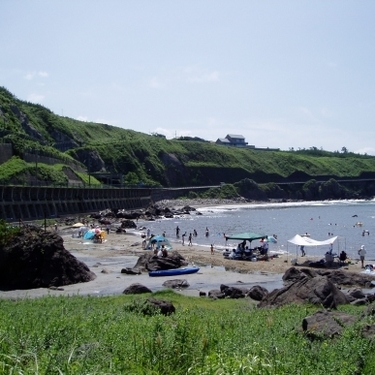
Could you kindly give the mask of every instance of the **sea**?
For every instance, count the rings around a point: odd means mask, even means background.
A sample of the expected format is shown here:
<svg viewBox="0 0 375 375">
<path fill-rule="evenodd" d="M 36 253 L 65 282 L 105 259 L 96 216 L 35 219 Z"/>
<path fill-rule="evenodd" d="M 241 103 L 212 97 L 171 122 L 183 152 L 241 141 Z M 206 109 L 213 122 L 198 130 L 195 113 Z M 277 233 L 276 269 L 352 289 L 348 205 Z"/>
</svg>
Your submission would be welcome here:
<svg viewBox="0 0 375 375">
<path fill-rule="evenodd" d="M 193 236 L 193 245 L 201 245 L 208 250 L 213 243 L 215 251 L 236 248 L 240 241 L 226 241 L 225 236 L 245 232 L 252 232 L 275 237 L 277 241 L 269 243 L 269 252 L 276 254 L 287 254 L 291 256 L 300 256 L 300 251 L 298 247 L 288 241 L 297 234 L 306 235 L 315 240 L 322 241 L 337 237 L 333 244 L 333 251 L 338 254 L 344 249 L 350 259 L 359 259 L 358 250 L 363 244 L 367 252 L 365 261 L 375 263 L 375 199 L 370 200 L 338 200 L 305 202 L 261 203 L 200 207 L 188 214 L 172 218 L 163 218 L 153 221 L 138 221 L 139 232 L 146 232 L 149 227 L 151 234 L 164 234 L 171 244 L 183 241 L 181 235 L 186 231 L 185 246 L 188 246 L 188 235 L 196 230 L 198 236 Z M 329 249 L 329 245 L 305 247 L 307 256 L 322 258 Z M 180 237 L 176 236 L 176 226 L 180 227 Z M 253 242 L 251 248 L 261 245 Z M 208 236 L 205 234 L 208 227 Z"/>
</svg>

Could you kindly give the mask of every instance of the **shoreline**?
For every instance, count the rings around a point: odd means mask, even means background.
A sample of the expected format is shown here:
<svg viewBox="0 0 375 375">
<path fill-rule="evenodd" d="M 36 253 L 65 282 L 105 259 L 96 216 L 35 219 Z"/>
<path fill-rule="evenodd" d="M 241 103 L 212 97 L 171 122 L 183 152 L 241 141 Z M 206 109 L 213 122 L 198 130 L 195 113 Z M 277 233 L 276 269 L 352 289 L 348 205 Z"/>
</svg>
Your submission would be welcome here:
<svg viewBox="0 0 375 375">
<path fill-rule="evenodd" d="M 113 295 L 119 295 L 129 286 L 134 283 L 140 283 L 150 288 L 153 292 L 164 289 L 163 282 L 172 278 L 164 277 L 151 278 L 145 271 L 140 275 L 127 275 L 121 273 L 121 269 L 134 267 L 138 258 L 147 251 L 142 249 L 142 230 L 138 228 L 119 234 L 111 231 L 102 244 L 95 244 L 90 240 L 85 240 L 81 238 L 73 238 L 72 234 L 77 229 L 70 226 L 60 226 L 57 233 L 63 238 L 65 249 L 69 251 L 78 259 L 85 263 L 97 275 L 96 279 L 90 282 L 70 285 L 54 289 L 45 288 L 26 290 L 0 291 L 0 298 L 32 298 L 50 295 L 92 295 L 96 296 Z M 207 292 L 212 289 L 219 289 L 221 284 L 232 286 L 251 286 L 255 284 L 261 285 L 270 291 L 282 287 L 282 277 L 288 268 L 293 267 L 292 260 L 296 258 L 296 254 L 285 253 L 266 261 L 233 260 L 224 258 L 222 254 L 222 248 L 215 248 L 212 255 L 208 246 L 195 244 L 191 246 L 177 242 L 171 241 L 174 250 L 183 256 L 192 265 L 196 265 L 201 268 L 198 273 L 181 277 L 189 282 L 191 286 L 178 292 L 187 295 L 199 296 L 200 291 Z M 188 205 L 195 208 L 214 207 L 250 204 L 271 204 L 267 202 L 239 202 L 235 200 L 187 199 L 179 199 L 175 200 L 165 200 L 157 203 L 170 207 L 183 207 Z M 361 268 L 358 260 L 354 258 L 350 264 L 339 269 L 350 272 L 361 272 Z M 301 261 L 316 261 L 322 258 L 307 255 L 303 258 L 298 256 L 298 267 L 303 266 Z M 51 226 L 48 230 L 55 230 Z"/>
<path fill-rule="evenodd" d="M 213 255 L 208 247 L 197 245 L 189 246 L 178 243 L 173 243 L 173 250 L 180 254 L 192 265 L 200 267 L 199 273 L 177 277 L 149 277 L 147 271 L 139 275 L 130 275 L 121 273 L 121 269 L 134 267 L 139 256 L 150 250 L 142 250 L 142 236 L 138 233 L 131 233 L 118 234 L 111 232 L 103 243 L 97 245 L 91 241 L 72 237 L 74 228 L 59 229 L 59 233 L 63 239 L 65 249 L 69 251 L 78 259 L 86 264 L 96 275 L 96 279 L 89 282 L 69 285 L 58 288 L 43 288 L 24 290 L 0 291 L 0 298 L 35 298 L 45 296 L 71 296 L 75 295 L 86 296 L 98 296 L 121 295 L 124 290 L 132 284 L 139 283 L 146 286 L 153 292 L 166 289 L 162 284 L 167 280 L 179 278 L 187 280 L 190 287 L 174 291 L 185 295 L 199 297 L 201 291 L 207 293 L 213 289 L 220 289 L 221 284 L 232 286 L 251 288 L 256 285 L 261 285 L 270 291 L 283 287 L 282 277 L 287 269 L 291 267 L 293 257 L 287 254 L 280 255 L 267 261 L 258 261 L 232 260 L 224 258 L 221 251 L 215 250 Z M 360 265 L 355 263 L 341 269 L 353 272 L 360 272 Z M 306 257 L 305 260 L 317 260 L 310 257 Z"/>
</svg>

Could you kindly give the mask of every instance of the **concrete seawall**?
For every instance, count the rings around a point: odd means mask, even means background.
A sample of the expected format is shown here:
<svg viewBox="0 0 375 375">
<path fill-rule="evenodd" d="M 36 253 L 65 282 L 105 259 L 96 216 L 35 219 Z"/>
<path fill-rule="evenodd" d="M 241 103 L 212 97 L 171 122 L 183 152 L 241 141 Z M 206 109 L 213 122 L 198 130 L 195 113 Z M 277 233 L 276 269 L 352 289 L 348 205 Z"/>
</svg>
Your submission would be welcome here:
<svg viewBox="0 0 375 375">
<path fill-rule="evenodd" d="M 134 189 L 78 188 L 34 187 L 20 187 L 4 186 L 0 188 L 0 218 L 10 222 L 20 220 L 31 220 L 69 215 L 74 214 L 94 212 L 107 209 L 135 209 L 147 207 L 151 202 L 151 189 L 144 188 Z"/>
<path fill-rule="evenodd" d="M 165 199 L 171 199 L 180 197 L 187 194 L 192 191 L 200 191 L 205 190 L 209 187 L 191 188 L 166 189 L 160 188 L 155 189 L 147 188 L 123 188 L 119 189 L 101 188 L 75 188 L 53 187 L 33 187 L 11 186 L 0 186 L 0 218 L 9 222 L 21 220 L 33 220 L 88 213 L 101 211 L 107 209 L 117 210 L 122 209 L 128 210 L 144 208 L 155 202 Z"/>
</svg>

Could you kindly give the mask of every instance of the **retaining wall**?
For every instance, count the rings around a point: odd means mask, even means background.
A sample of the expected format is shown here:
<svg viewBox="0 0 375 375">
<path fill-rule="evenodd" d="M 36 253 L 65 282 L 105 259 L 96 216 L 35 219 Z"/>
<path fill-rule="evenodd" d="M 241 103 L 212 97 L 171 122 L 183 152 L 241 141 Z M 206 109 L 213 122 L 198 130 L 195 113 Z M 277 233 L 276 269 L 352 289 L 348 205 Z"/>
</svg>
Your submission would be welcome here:
<svg viewBox="0 0 375 375">
<path fill-rule="evenodd" d="M 63 216 L 74 214 L 96 212 L 107 209 L 135 209 L 147 207 L 151 201 L 151 190 L 143 188 L 137 189 L 109 189 L 79 188 L 25 187 L 18 187 L 4 186 L 0 188 L 0 218 L 7 221 L 30 220 Z"/>
<path fill-rule="evenodd" d="M 45 218 L 49 218 L 79 214 L 98 212 L 107 209 L 117 210 L 122 209 L 127 210 L 145 208 L 155 202 L 165 199 L 171 199 L 186 195 L 191 191 L 200 191 L 205 190 L 209 187 L 193 188 L 161 189 L 141 188 L 124 188 L 120 189 L 100 188 L 37 187 L 9 186 L 0 186 L 0 218 L 9 222 L 21 220 L 35 220 Z"/>
</svg>

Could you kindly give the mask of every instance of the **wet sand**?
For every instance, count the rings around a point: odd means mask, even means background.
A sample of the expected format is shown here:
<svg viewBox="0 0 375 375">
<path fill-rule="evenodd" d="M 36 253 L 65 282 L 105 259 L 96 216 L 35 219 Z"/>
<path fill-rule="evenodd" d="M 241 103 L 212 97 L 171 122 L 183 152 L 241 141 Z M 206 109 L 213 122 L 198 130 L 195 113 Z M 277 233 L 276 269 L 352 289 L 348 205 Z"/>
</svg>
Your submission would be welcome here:
<svg viewBox="0 0 375 375">
<path fill-rule="evenodd" d="M 173 243 L 173 248 L 185 258 L 190 264 L 200 267 L 199 273 L 194 274 L 169 277 L 151 277 L 145 272 L 140 275 L 129 275 L 121 273 L 121 269 L 135 266 L 138 257 L 148 251 L 142 249 L 142 239 L 139 234 L 133 233 L 118 234 L 111 232 L 106 238 L 105 243 L 97 244 L 91 241 L 72 237 L 74 229 L 68 228 L 60 228 L 59 233 L 64 240 L 64 247 L 80 260 L 84 262 L 96 275 L 96 279 L 90 282 L 64 286 L 56 290 L 45 288 L 41 288 L 28 290 L 0 291 L 0 298 L 32 298 L 50 295 L 92 295 L 96 296 L 111 295 L 119 295 L 129 286 L 134 283 L 139 283 L 146 286 L 154 292 L 166 288 L 162 285 L 166 280 L 177 279 L 185 279 L 191 286 L 178 291 L 184 295 L 199 296 L 200 292 L 207 292 L 213 289 L 220 289 L 221 284 L 248 288 L 255 285 L 261 285 L 270 291 L 282 287 L 282 276 L 288 268 L 292 266 L 293 256 L 284 254 L 266 261 L 260 261 L 256 262 L 224 259 L 221 250 L 215 249 L 212 255 L 209 248 L 195 245 L 191 246 Z M 353 272 L 361 272 L 360 265 L 356 261 L 344 268 Z M 307 258 L 297 258 L 299 262 L 318 259 Z"/>
</svg>

